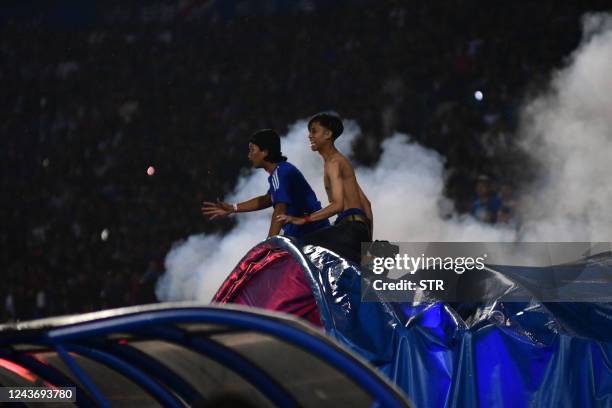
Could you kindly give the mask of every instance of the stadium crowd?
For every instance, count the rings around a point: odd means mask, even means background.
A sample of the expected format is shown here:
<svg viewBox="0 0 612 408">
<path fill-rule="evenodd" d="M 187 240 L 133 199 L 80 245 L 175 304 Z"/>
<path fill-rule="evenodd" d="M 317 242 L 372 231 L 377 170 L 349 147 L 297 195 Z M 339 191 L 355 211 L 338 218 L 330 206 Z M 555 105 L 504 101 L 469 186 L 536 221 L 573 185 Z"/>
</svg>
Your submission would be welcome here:
<svg viewBox="0 0 612 408">
<path fill-rule="evenodd" d="M 78 24 L 50 19 L 48 6 L 28 16 L 4 16 L 0 21 L 0 131 L 2 138 L 0 268 L 2 275 L 0 321 L 88 311 L 155 301 L 154 283 L 163 270 L 164 257 L 174 243 L 194 233 L 227 231 L 233 222 L 208 223 L 199 212 L 201 200 L 229 193 L 240 171 L 247 171 L 245 140 L 254 129 L 272 127 L 283 133 L 291 123 L 318 111 L 332 109 L 358 122 L 363 132 L 355 143 L 353 159 L 368 166 L 377 163 L 381 141 L 396 131 L 408 133 L 421 144 L 439 151 L 445 158 L 448 177 L 446 193 L 459 213 L 472 213 L 484 222 L 515 222 L 513 189 L 529 178 L 529 168 L 515 140 L 520 105 L 579 43 L 581 13 L 604 7 L 606 2 L 471 2 L 463 0 L 440 2 L 364 0 L 354 3 L 338 1 L 325 5 L 314 2 L 297 2 L 302 6 L 285 10 L 271 0 L 265 10 L 248 8 L 249 1 L 234 1 L 222 8 L 214 2 L 151 2 L 146 6 L 139 3 L 109 2 Z M 506 197 L 492 206 L 486 203 L 501 194 Z M 156 169 L 151 177 L 145 172 L 150 165 Z"/>
</svg>

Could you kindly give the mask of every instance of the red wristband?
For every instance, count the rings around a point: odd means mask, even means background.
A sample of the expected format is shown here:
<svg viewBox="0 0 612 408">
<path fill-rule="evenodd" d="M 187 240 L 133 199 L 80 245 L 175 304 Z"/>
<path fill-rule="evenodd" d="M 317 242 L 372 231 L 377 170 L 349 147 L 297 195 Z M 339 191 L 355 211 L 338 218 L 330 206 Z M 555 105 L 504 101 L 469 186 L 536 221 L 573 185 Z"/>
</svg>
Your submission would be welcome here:
<svg viewBox="0 0 612 408">
<path fill-rule="evenodd" d="M 310 214 L 308 214 L 303 217 L 303 218 L 307 224 L 308 223 L 311 222 L 311 218 Z"/>
</svg>

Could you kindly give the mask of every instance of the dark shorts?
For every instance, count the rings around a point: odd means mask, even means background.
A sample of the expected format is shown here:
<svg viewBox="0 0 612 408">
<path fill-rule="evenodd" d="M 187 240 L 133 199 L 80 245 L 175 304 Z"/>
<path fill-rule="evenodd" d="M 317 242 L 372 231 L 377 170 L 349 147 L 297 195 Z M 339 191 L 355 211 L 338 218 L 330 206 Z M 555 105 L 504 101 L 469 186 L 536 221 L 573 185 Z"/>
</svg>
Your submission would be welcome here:
<svg viewBox="0 0 612 408">
<path fill-rule="evenodd" d="M 361 242 L 370 242 L 371 239 L 369 226 L 362 222 L 354 221 L 350 221 L 323 228 L 309 234 L 305 235 L 302 241 L 304 245 L 314 245 L 324 247 L 353 262 L 359 264 L 361 257 Z"/>
</svg>

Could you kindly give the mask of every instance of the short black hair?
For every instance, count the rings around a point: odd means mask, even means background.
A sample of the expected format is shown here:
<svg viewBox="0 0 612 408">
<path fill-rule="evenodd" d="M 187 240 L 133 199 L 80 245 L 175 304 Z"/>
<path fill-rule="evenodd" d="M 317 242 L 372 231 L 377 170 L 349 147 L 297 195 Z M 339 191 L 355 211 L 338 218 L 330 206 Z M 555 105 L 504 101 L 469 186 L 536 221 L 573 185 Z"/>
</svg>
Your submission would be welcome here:
<svg viewBox="0 0 612 408">
<path fill-rule="evenodd" d="M 322 126 L 328 129 L 332 132 L 332 136 L 334 141 L 342 134 L 344 129 L 342 121 L 340 117 L 337 113 L 333 112 L 322 112 L 318 113 L 311 118 L 308 123 L 308 129 L 310 130 L 312 123 L 318 122 Z"/>
<path fill-rule="evenodd" d="M 280 137 L 277 132 L 271 129 L 261 129 L 253 134 L 250 139 L 250 143 L 257 145 L 262 150 L 268 150 L 268 153 L 265 160 L 272 163 L 277 163 L 288 159 L 282 155 Z"/>
</svg>

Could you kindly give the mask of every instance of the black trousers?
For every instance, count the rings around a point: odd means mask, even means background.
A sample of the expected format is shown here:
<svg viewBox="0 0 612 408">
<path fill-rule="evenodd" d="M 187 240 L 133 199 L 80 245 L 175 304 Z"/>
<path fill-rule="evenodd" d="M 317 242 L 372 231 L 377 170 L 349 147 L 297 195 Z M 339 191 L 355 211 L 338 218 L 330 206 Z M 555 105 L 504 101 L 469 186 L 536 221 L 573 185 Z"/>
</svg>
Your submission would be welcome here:
<svg viewBox="0 0 612 408">
<path fill-rule="evenodd" d="M 371 238 L 369 228 L 365 223 L 354 221 L 349 221 L 320 229 L 304 236 L 302 240 L 304 245 L 314 245 L 326 248 L 355 263 L 359 264 L 361 259 L 361 242 L 370 242 Z"/>
</svg>

